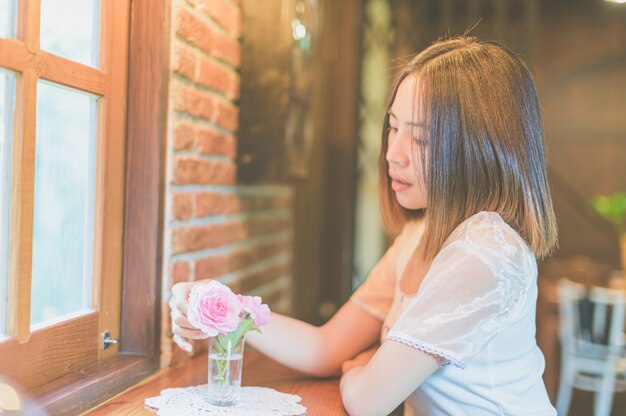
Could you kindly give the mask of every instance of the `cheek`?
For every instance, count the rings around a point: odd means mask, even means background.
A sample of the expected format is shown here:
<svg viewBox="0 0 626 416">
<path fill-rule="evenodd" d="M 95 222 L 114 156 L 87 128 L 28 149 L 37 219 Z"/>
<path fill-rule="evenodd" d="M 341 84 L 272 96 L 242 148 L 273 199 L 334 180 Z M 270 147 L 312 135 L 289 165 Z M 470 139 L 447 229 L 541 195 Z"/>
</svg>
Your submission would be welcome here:
<svg viewBox="0 0 626 416">
<path fill-rule="evenodd" d="M 415 187 L 421 192 L 425 192 L 426 185 L 425 184 L 425 172 L 424 165 L 425 161 L 423 161 L 419 155 L 413 159 L 411 166 L 411 170 L 413 173 L 415 180 Z"/>
<path fill-rule="evenodd" d="M 410 189 L 404 192 L 398 193 L 396 195 L 397 202 L 403 207 L 410 210 L 426 208 L 427 204 L 427 193 L 425 187 L 419 186 L 421 185 L 414 184 Z"/>
<path fill-rule="evenodd" d="M 423 208 L 425 205 L 427 201 L 427 193 L 426 188 L 422 180 L 413 187 L 414 189 L 412 194 L 412 198 L 415 202 L 416 204 L 421 206 L 418 208 Z"/>
<path fill-rule="evenodd" d="M 429 160 L 430 156 L 428 153 L 429 147 L 417 147 L 414 154 L 415 154 L 414 159 L 413 157 L 412 167 L 415 174 L 416 181 L 425 192 L 426 186 L 426 173 L 429 168 Z"/>
</svg>

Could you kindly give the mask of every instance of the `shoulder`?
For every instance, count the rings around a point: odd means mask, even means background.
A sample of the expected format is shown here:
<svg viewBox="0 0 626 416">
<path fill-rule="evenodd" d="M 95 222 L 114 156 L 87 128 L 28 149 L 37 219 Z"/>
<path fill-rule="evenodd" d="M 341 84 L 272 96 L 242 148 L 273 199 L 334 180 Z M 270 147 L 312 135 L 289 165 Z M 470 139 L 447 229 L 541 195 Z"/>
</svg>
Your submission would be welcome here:
<svg viewBox="0 0 626 416">
<path fill-rule="evenodd" d="M 500 253 L 513 255 L 517 253 L 522 254 L 532 254 L 529 246 L 514 229 L 509 226 L 501 217 L 498 213 L 482 211 L 472 216 L 461 223 L 450 235 L 444 244 L 445 247 L 451 244 L 465 244 L 469 246 L 479 244 L 481 248 L 488 250 L 490 249 Z"/>
<path fill-rule="evenodd" d="M 504 272 L 508 275 L 516 275 L 531 276 L 536 273 L 536 263 L 534 255 L 529 246 L 514 229 L 507 224 L 498 213 L 482 211 L 472 216 L 463 222 L 453 231 L 444 244 L 442 251 L 453 247 L 458 251 L 464 252 L 479 258 L 495 272 Z"/>
</svg>

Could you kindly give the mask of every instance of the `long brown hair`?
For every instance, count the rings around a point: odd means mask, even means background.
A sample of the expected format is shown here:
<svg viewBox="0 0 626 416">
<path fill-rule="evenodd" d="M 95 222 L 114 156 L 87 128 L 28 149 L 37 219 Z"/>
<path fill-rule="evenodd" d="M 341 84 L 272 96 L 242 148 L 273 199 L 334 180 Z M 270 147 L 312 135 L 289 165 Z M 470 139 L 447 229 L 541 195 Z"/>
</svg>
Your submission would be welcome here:
<svg viewBox="0 0 626 416">
<path fill-rule="evenodd" d="M 390 90 L 384 122 L 379 163 L 379 183 L 381 211 L 384 228 L 389 234 L 396 235 L 407 221 L 417 217 L 426 217 L 424 259 L 432 260 L 453 230 L 464 220 L 481 211 L 496 211 L 528 244 L 538 258 L 546 257 L 557 245 L 557 227 L 547 179 L 541 118 L 535 86 L 527 67 L 513 52 L 498 43 L 469 37 L 461 37 L 435 43 L 409 61 L 398 74 Z M 389 125 L 389 112 L 400 84 L 409 75 L 417 78 L 415 99 L 430 143 L 422 156 L 423 176 L 426 185 L 428 205 L 424 210 L 409 210 L 400 206 L 391 187 L 386 156 Z"/>
</svg>

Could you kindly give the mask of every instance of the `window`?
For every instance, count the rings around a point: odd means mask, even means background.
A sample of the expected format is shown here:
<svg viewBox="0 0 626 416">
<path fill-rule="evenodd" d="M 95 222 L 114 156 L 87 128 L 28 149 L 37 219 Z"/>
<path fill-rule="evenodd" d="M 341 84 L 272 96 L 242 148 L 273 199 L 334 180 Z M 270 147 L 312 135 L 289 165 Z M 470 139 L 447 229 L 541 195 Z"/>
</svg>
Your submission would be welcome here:
<svg viewBox="0 0 626 416">
<path fill-rule="evenodd" d="M 51 381 L 118 354 L 117 346 L 103 350 L 98 335 L 106 330 L 119 338 L 120 324 L 123 248 L 127 89 L 130 0 L 2 0 L 0 6 L 0 188 L 3 197 L 0 204 L 0 363 L 3 375 L 15 380 L 28 391 L 39 389 Z"/>
<path fill-rule="evenodd" d="M 13 73 L 5 71 L 0 71 L 0 193 L 3 197 L 0 201 L 0 340 L 7 334 L 8 276 L 9 269 L 8 265 L 9 227 L 9 220 L 11 185 L 11 170 L 10 168 L 13 130 L 12 125 L 13 120 L 11 116 L 14 112 L 14 102 L 15 94 L 14 87 L 15 77 Z"/>
<path fill-rule="evenodd" d="M 38 81 L 37 86 L 35 166 L 31 282 L 31 329 L 42 327 L 70 316 L 94 311 L 92 298 L 93 276 L 95 181 L 98 97 L 82 92 L 44 81 Z"/>
<path fill-rule="evenodd" d="M 167 110 L 167 67 L 169 23 L 168 3 L 145 0 L 0 0 L 0 255 L 0 373 L 18 383 L 53 414 L 78 414 L 144 378 L 159 367 L 160 260 L 162 207 L 164 121 Z M 122 342 L 103 350 L 100 336 L 105 329 Z"/>
<path fill-rule="evenodd" d="M 0 2 L 0 38 L 15 38 L 16 19 L 15 0 L 9 0 Z"/>
</svg>

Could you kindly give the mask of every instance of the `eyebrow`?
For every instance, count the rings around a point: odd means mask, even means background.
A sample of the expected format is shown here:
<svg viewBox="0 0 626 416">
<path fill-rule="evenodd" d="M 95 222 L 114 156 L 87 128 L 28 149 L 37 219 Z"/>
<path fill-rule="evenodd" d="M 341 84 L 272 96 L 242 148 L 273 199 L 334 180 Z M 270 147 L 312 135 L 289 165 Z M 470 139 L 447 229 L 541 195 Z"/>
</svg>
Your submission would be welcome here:
<svg viewBox="0 0 626 416">
<path fill-rule="evenodd" d="M 406 123 L 410 126 L 417 127 L 421 129 L 425 129 L 426 127 L 424 123 L 418 122 L 408 122 L 410 123 Z M 397 116 L 393 113 L 394 112 L 388 111 L 388 114 L 393 117 L 397 120 Z"/>
</svg>

